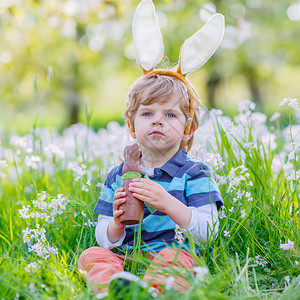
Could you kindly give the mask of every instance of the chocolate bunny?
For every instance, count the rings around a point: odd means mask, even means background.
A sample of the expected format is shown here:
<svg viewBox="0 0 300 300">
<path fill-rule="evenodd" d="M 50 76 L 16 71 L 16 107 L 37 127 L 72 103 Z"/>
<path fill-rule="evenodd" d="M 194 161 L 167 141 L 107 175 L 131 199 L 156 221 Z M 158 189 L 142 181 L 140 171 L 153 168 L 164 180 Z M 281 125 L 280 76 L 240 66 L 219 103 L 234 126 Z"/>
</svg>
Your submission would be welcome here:
<svg viewBox="0 0 300 300">
<path fill-rule="evenodd" d="M 120 205 L 119 208 L 125 212 L 119 218 L 121 224 L 126 225 L 138 224 L 142 217 L 144 208 L 144 203 L 141 201 L 133 197 L 132 193 L 128 189 L 129 185 L 133 178 L 141 177 L 140 158 L 140 152 L 139 148 L 137 144 L 132 144 L 124 148 L 124 163 L 122 171 L 123 171 L 123 178 L 122 187 L 124 187 L 126 192 L 126 202 Z"/>
</svg>

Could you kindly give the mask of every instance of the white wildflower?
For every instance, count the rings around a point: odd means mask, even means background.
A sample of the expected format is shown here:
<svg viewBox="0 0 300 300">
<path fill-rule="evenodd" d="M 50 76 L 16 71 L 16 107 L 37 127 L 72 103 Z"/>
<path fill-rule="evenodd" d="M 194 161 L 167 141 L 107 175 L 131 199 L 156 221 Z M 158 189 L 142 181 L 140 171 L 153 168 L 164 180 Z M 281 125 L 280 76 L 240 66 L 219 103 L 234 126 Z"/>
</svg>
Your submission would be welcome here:
<svg viewBox="0 0 300 300">
<path fill-rule="evenodd" d="M 286 285 L 289 285 L 290 283 L 290 277 L 288 275 L 283 278 L 285 282 Z"/>
<path fill-rule="evenodd" d="M 221 176 L 217 174 L 215 174 L 215 178 L 217 183 L 219 186 L 222 185 L 227 184 L 227 177 L 225 176 Z"/>
<path fill-rule="evenodd" d="M 26 186 L 24 189 L 24 193 L 28 193 L 28 194 L 32 192 L 32 187 L 30 186 Z"/>
<path fill-rule="evenodd" d="M 201 281 L 203 281 L 204 278 L 209 272 L 208 268 L 200 266 L 197 266 L 193 268 L 193 270 L 195 273 L 196 278 Z"/>
<path fill-rule="evenodd" d="M 53 247 L 49 247 L 48 250 L 51 254 L 56 255 L 57 255 L 58 251 L 58 249 Z"/>
<path fill-rule="evenodd" d="M 210 167 L 208 168 L 215 168 L 213 169 L 217 170 L 223 167 L 225 164 L 222 160 L 222 158 L 220 154 L 210 153 L 208 153 L 206 158 L 204 162 L 205 163 Z"/>
<path fill-rule="evenodd" d="M 245 209 L 242 209 L 241 212 L 241 218 L 244 218 L 246 215 Z"/>
<path fill-rule="evenodd" d="M 264 267 L 268 264 L 268 262 L 260 258 L 260 255 L 258 255 L 254 257 L 257 259 L 253 261 L 255 262 L 253 263 L 257 263 L 256 264 L 261 266 Z"/>
<path fill-rule="evenodd" d="M 283 167 L 283 161 L 282 159 L 279 155 L 275 154 L 272 161 L 271 167 L 273 174 L 274 177 L 276 178 L 282 169 Z"/>
<path fill-rule="evenodd" d="M 32 282 L 30 282 L 29 287 L 28 287 L 30 292 L 33 293 L 35 292 L 35 284 Z"/>
<path fill-rule="evenodd" d="M 295 173 L 288 176 L 287 177 L 287 181 L 292 181 L 290 180 L 298 181 L 300 178 L 300 170 L 296 172 L 296 175 Z"/>
<path fill-rule="evenodd" d="M 23 208 L 18 210 L 19 213 L 23 219 L 25 219 L 29 218 L 29 217 L 28 213 L 30 209 L 29 210 L 30 206 L 25 207 L 24 205 Z"/>
<path fill-rule="evenodd" d="M 185 231 L 176 224 L 176 226 L 174 230 L 175 232 L 174 239 L 176 239 L 179 243 L 180 244 L 182 243 L 184 239 L 184 237 L 183 232 Z"/>
<path fill-rule="evenodd" d="M 296 152 L 293 150 L 288 154 L 288 161 L 295 160 L 293 159 L 297 160 Z"/>
<path fill-rule="evenodd" d="M 72 170 L 73 172 L 74 178 L 75 176 L 74 180 L 77 181 L 83 178 L 83 176 L 87 174 L 87 172 L 82 166 L 86 167 L 85 165 L 79 166 L 77 162 L 69 162 L 67 168 Z"/>
<path fill-rule="evenodd" d="M 83 210 L 81 213 L 83 217 L 87 217 L 87 215 Z"/>
<path fill-rule="evenodd" d="M 88 221 L 83 224 L 84 225 L 90 227 L 95 227 L 97 224 L 97 222 L 92 222 L 89 218 Z"/>
<path fill-rule="evenodd" d="M 219 218 L 221 219 L 226 218 L 225 210 L 223 209 L 221 209 L 221 212 L 219 214 Z"/>
<path fill-rule="evenodd" d="M 43 201 L 46 200 L 47 196 L 47 195 L 46 191 L 42 191 L 42 192 L 38 194 L 38 199 L 39 201 Z"/>
<path fill-rule="evenodd" d="M 247 149 L 250 148 L 252 148 L 254 144 L 253 142 L 248 142 L 250 143 L 243 143 L 243 147 Z"/>
<path fill-rule="evenodd" d="M 287 98 L 283 98 L 285 99 L 280 103 L 280 106 L 288 106 L 295 110 L 299 110 L 298 103 L 296 98 L 292 98 L 288 97 Z"/>
<path fill-rule="evenodd" d="M 248 172 L 248 169 L 243 165 L 241 165 L 236 168 L 232 168 L 229 173 L 228 178 L 230 181 L 227 192 L 231 192 L 235 191 L 237 187 L 239 187 L 242 182 L 246 181 L 247 177 L 248 179 L 250 175 Z M 247 183 L 251 186 L 252 182 Z"/>
<path fill-rule="evenodd" d="M 234 127 L 234 125 L 230 118 L 226 117 L 223 117 L 219 118 L 221 124 L 225 132 L 232 132 L 232 130 Z"/>
<path fill-rule="evenodd" d="M 241 101 L 239 104 L 238 109 L 239 113 L 244 113 L 249 111 L 253 111 L 255 109 L 256 105 L 255 103 L 247 99 L 248 100 Z"/>
<path fill-rule="evenodd" d="M 34 273 L 36 273 L 39 269 L 40 267 L 38 263 L 37 262 L 33 262 L 31 263 L 30 263 L 26 266 L 25 271 L 31 274 Z"/>
<path fill-rule="evenodd" d="M 271 116 L 269 120 L 271 121 L 269 122 L 272 122 L 276 120 L 280 117 L 281 114 L 277 112 L 275 113 Z"/>
<path fill-rule="evenodd" d="M 0 160 L 0 168 L 7 168 L 8 164 L 7 164 L 6 160 Z"/>
<path fill-rule="evenodd" d="M 245 193 L 245 191 L 238 190 L 236 193 L 237 197 L 237 199 L 242 199 L 242 198 Z"/>
<path fill-rule="evenodd" d="M 65 154 L 58 146 L 53 144 L 49 144 L 44 148 L 44 152 L 46 157 L 52 159 L 54 157 L 60 158 L 64 158 Z"/>
<path fill-rule="evenodd" d="M 173 282 L 174 282 L 175 278 L 174 276 L 170 276 L 166 278 L 165 283 L 165 289 L 167 290 L 171 290 Z"/>
<path fill-rule="evenodd" d="M 88 188 L 84 185 L 83 184 L 81 190 L 86 191 L 84 192 L 89 192 L 89 188 Z"/>
<path fill-rule="evenodd" d="M 58 194 L 56 198 L 52 198 L 48 196 L 45 191 L 38 194 L 38 200 L 31 200 L 35 207 L 34 211 L 31 211 L 31 207 L 28 205 L 27 207 L 23 206 L 24 207 L 18 211 L 23 219 L 34 218 L 44 220 L 48 223 L 53 223 L 56 215 L 62 214 L 65 209 L 68 202 L 66 198 L 62 194 Z M 39 224 L 37 224 L 35 229 L 30 229 L 27 227 L 23 232 L 23 240 L 28 246 L 28 252 L 35 252 L 37 256 L 41 257 L 46 260 L 50 257 L 50 254 L 55 255 L 57 254 L 57 248 L 50 246 L 46 238 L 46 228 L 41 228 Z M 46 201 L 51 198 L 51 201 Z"/>
<path fill-rule="evenodd" d="M 33 169 L 37 170 L 38 169 L 41 162 L 41 160 L 39 156 L 30 155 L 32 156 L 27 156 L 26 155 L 25 160 L 24 162 L 27 167 Z"/>
<path fill-rule="evenodd" d="M 298 265 L 299 263 L 296 259 L 295 261 L 295 265 Z"/>
<path fill-rule="evenodd" d="M 294 248 L 294 242 L 289 240 L 288 241 L 286 244 L 280 244 L 280 245 L 279 247 L 284 250 L 289 250 Z"/>
<path fill-rule="evenodd" d="M 226 237 L 230 237 L 229 231 L 224 230 L 224 236 Z"/>
</svg>

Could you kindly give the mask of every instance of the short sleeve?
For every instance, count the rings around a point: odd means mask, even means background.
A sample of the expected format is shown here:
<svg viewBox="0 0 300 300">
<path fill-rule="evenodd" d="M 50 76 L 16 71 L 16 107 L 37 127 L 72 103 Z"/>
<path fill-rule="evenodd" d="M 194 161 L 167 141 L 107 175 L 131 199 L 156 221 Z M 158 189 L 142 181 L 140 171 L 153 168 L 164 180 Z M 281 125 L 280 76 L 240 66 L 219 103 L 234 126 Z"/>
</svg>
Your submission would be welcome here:
<svg viewBox="0 0 300 300">
<path fill-rule="evenodd" d="M 216 203 L 218 210 L 223 204 L 223 200 L 218 187 L 210 172 L 209 168 L 204 164 L 200 162 L 194 164 L 192 168 L 187 172 L 189 178 L 186 182 L 186 193 L 187 205 L 193 207 L 198 207 L 212 203 Z"/>
<path fill-rule="evenodd" d="M 109 172 L 106 179 L 101 191 L 100 196 L 94 210 L 94 212 L 105 216 L 109 216 L 112 217 L 113 215 L 113 197 L 116 189 L 120 187 L 122 183 L 122 166 L 123 164 L 119 165 L 121 166 L 116 167 Z"/>
</svg>

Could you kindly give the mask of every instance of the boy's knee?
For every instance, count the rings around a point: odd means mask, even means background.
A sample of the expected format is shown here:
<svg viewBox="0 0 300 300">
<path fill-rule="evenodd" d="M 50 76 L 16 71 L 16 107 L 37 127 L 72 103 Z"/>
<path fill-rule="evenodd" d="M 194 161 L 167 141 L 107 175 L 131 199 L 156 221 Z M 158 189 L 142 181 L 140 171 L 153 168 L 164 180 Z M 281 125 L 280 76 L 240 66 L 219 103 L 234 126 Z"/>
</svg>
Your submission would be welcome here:
<svg viewBox="0 0 300 300">
<path fill-rule="evenodd" d="M 178 266 L 185 267 L 190 269 L 197 265 L 197 263 L 191 254 L 186 251 L 182 249 L 167 247 L 162 250 L 158 253 L 159 257 L 164 261 L 169 264 L 173 264 L 176 261 L 175 265 Z"/>
<path fill-rule="evenodd" d="M 172 257 L 170 258 L 174 259 L 178 253 L 179 250 L 175 248 L 169 247 L 167 247 L 163 249 L 158 253 L 159 256 L 163 258 L 167 258 Z"/>
<path fill-rule="evenodd" d="M 112 254 L 112 252 L 108 249 L 100 247 L 95 247 L 97 246 L 86 249 L 82 252 L 79 258 L 78 263 L 79 269 L 81 269 L 86 270 L 90 264 L 94 263 L 96 261 L 100 258 L 104 257 L 107 258 L 111 256 Z"/>
</svg>

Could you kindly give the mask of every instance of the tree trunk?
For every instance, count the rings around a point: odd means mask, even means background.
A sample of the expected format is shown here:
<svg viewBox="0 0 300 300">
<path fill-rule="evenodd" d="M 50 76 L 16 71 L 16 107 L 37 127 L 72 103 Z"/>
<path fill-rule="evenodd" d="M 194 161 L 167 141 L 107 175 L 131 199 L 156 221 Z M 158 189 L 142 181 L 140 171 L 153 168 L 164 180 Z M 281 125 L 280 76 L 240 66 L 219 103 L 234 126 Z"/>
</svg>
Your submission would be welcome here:
<svg viewBox="0 0 300 300">
<path fill-rule="evenodd" d="M 262 100 L 261 95 L 257 78 L 252 72 L 248 72 L 247 74 L 247 78 L 248 82 L 252 100 L 257 104 L 257 107 L 260 111 L 262 108 Z"/>
<path fill-rule="evenodd" d="M 207 94 L 209 109 L 217 107 L 216 106 L 216 92 L 217 88 L 221 81 L 221 79 L 219 75 L 217 74 L 211 74 L 210 78 L 208 79 L 207 86 L 207 90 L 208 88 Z"/>
<path fill-rule="evenodd" d="M 73 57 L 72 70 L 72 77 L 65 83 L 66 91 L 65 96 L 65 100 L 67 105 L 68 121 L 68 125 L 71 125 L 79 122 L 79 116 L 81 104 L 80 97 L 80 85 L 79 70 L 79 66 L 78 61 L 76 61 Z"/>
</svg>

